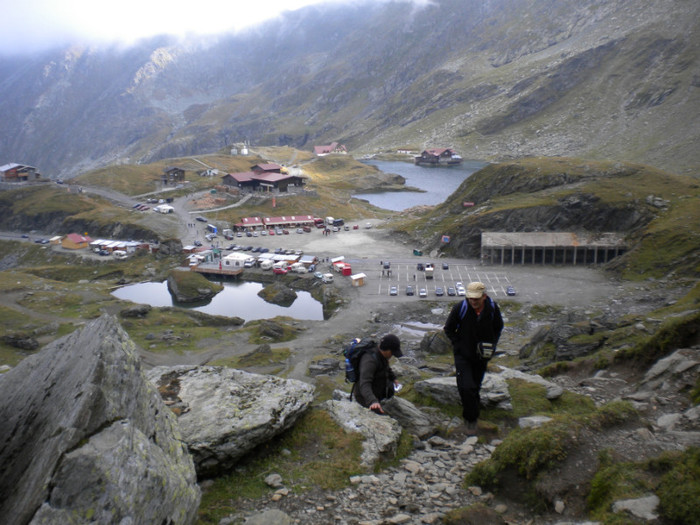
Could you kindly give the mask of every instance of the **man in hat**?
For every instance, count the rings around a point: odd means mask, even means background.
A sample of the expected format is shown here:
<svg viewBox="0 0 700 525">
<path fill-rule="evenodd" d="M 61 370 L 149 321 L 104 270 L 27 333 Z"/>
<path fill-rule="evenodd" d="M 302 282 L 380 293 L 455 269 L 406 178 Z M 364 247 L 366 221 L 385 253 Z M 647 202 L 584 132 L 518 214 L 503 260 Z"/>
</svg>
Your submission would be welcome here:
<svg viewBox="0 0 700 525">
<path fill-rule="evenodd" d="M 496 346 L 503 328 L 503 320 L 498 305 L 486 293 L 485 285 L 480 282 L 471 282 L 467 288 L 465 299 L 452 307 L 444 326 L 444 331 L 452 343 L 456 370 L 457 386 L 463 408 L 463 415 L 469 435 L 476 435 L 478 418 L 480 413 L 480 390 L 489 359 L 482 358 L 478 350 L 480 343 L 490 343 Z"/>
<path fill-rule="evenodd" d="M 361 405 L 383 415 L 385 413 L 381 405 L 382 400 L 391 398 L 394 394 L 394 389 L 398 382 L 394 373 L 389 366 L 389 361 L 392 356 L 403 357 L 399 338 L 393 334 L 388 334 L 382 338 L 378 346 L 365 352 L 360 358 L 359 371 L 359 378 L 355 390 L 355 398 Z"/>
</svg>

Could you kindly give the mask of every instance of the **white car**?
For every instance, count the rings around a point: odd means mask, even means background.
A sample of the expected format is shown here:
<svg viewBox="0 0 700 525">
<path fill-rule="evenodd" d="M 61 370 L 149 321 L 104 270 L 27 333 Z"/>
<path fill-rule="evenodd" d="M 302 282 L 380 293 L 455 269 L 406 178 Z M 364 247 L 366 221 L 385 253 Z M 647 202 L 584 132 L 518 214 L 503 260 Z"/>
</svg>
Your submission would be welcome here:
<svg viewBox="0 0 700 525">
<path fill-rule="evenodd" d="M 427 292 L 425 288 L 421 288 L 419 291 L 419 297 L 422 298 L 426 298 L 427 296 Z"/>
<path fill-rule="evenodd" d="M 464 287 L 462 286 L 460 286 L 456 288 L 457 295 L 460 296 L 466 296 L 466 291 Z"/>
<path fill-rule="evenodd" d="M 391 286 L 390 290 L 390 294 L 391 296 L 395 296 L 398 295 L 398 290 L 397 286 Z"/>
</svg>

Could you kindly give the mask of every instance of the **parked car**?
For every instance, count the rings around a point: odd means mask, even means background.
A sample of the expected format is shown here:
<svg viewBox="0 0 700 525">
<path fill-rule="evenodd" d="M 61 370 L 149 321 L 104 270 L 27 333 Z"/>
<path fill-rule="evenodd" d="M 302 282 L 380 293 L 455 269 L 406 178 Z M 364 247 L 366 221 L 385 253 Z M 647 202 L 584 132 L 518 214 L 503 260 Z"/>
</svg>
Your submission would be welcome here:
<svg viewBox="0 0 700 525">
<path fill-rule="evenodd" d="M 255 231 L 253 233 L 253 237 L 259 237 L 259 232 Z"/>
<path fill-rule="evenodd" d="M 445 262 L 443 262 L 442 265 L 442 269 L 444 270 L 448 270 L 449 268 L 449 264 Z"/>
<path fill-rule="evenodd" d="M 308 226 L 304 226 L 303 229 L 304 232 L 309 233 L 313 230 L 310 229 L 312 228 Z"/>
<path fill-rule="evenodd" d="M 102 249 L 104 250 L 99 250 L 98 253 L 101 256 L 109 256 L 110 254 L 111 253 L 107 250 Z"/>
<path fill-rule="evenodd" d="M 419 297 L 422 298 L 426 298 L 427 296 L 427 291 L 425 288 L 421 288 L 419 291 Z"/>
<path fill-rule="evenodd" d="M 260 233 L 261 236 L 267 236 L 267 230 L 261 230 Z"/>
<path fill-rule="evenodd" d="M 201 216 L 199 216 L 195 218 L 197 219 L 195 220 L 202 222 L 208 222 L 207 219 Z"/>
<path fill-rule="evenodd" d="M 435 291 L 435 295 L 438 296 L 442 296 L 444 295 L 444 291 L 442 287 L 436 287 Z"/>
<path fill-rule="evenodd" d="M 275 231 L 271 229 L 270 229 L 268 233 L 270 236 L 274 236 L 275 235 Z"/>
<path fill-rule="evenodd" d="M 466 291 L 464 287 L 459 287 L 456 289 L 458 297 L 459 296 L 466 296 Z"/>
<path fill-rule="evenodd" d="M 414 294 L 414 290 L 412 286 L 411 285 L 407 285 L 406 288 L 406 295 L 409 296 L 413 296 Z"/>
<path fill-rule="evenodd" d="M 314 274 L 314 277 L 318 279 L 322 279 L 323 277 L 323 273 L 318 271 L 317 270 Z"/>
<path fill-rule="evenodd" d="M 248 231 L 245 233 L 246 237 L 251 237 L 253 236 L 252 232 Z"/>
<path fill-rule="evenodd" d="M 344 225 L 344 229 L 345 231 L 349 231 L 350 229 L 351 228 L 347 225 Z"/>
<path fill-rule="evenodd" d="M 389 294 L 392 296 L 394 296 L 398 295 L 398 290 L 397 286 L 391 286 Z"/>
<path fill-rule="evenodd" d="M 516 294 L 516 292 L 513 286 L 508 286 L 506 289 L 506 294 L 509 296 L 515 296 Z"/>
<path fill-rule="evenodd" d="M 236 235 L 236 237 L 241 238 L 243 235 L 243 233 L 241 232 L 237 232 Z"/>
<path fill-rule="evenodd" d="M 194 245 L 200 247 L 202 246 L 202 242 L 198 240 L 195 240 L 194 243 Z"/>
<path fill-rule="evenodd" d="M 355 224 L 354 226 L 353 224 L 353 230 L 357 230 L 359 229 L 359 225 Z"/>
<path fill-rule="evenodd" d="M 282 232 L 284 235 L 288 235 L 289 233 L 290 232 L 286 229 L 283 229 Z"/>
<path fill-rule="evenodd" d="M 417 263 L 417 270 L 420 271 L 424 271 L 424 264 L 422 263 Z"/>
<path fill-rule="evenodd" d="M 284 275 L 288 273 L 288 270 L 285 268 L 273 268 L 273 273 L 276 274 Z"/>
<path fill-rule="evenodd" d="M 447 295 L 450 296 L 454 296 L 456 295 L 456 291 L 454 287 L 448 287 L 447 290 Z"/>
</svg>

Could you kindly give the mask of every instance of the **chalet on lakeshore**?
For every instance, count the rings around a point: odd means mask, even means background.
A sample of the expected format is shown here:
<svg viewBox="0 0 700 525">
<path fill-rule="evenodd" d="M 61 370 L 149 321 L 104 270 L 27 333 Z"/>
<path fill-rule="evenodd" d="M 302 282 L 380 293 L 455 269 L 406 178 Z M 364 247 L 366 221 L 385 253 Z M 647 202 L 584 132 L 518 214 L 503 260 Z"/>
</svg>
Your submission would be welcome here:
<svg viewBox="0 0 700 525">
<path fill-rule="evenodd" d="M 3 182 L 21 182 L 38 180 L 42 177 L 35 167 L 15 163 L 11 163 L 1 166 L 0 167 L 0 176 Z"/>
<path fill-rule="evenodd" d="M 347 154 L 347 150 L 345 146 L 336 142 L 332 142 L 332 143 L 328 145 L 324 145 L 314 146 L 314 154 L 317 156 L 323 156 L 331 154 Z"/>
<path fill-rule="evenodd" d="M 228 174 L 222 177 L 223 184 L 230 187 L 236 187 L 242 190 L 270 192 L 274 191 L 283 192 L 287 192 L 290 187 L 302 187 L 304 184 L 304 178 L 296 175 L 288 175 L 282 166 L 272 163 L 258 164 L 251 167 L 251 171 L 238 173 Z"/>
<path fill-rule="evenodd" d="M 85 236 L 75 233 L 70 233 L 63 238 L 61 242 L 62 247 L 68 249 L 83 249 L 87 248 L 92 240 L 90 237 Z"/>
<path fill-rule="evenodd" d="M 439 165 L 444 166 L 462 164 L 462 157 L 450 148 L 432 148 L 424 150 L 419 156 L 414 157 L 415 164 L 420 165 L 424 165 L 435 166 Z"/>
</svg>

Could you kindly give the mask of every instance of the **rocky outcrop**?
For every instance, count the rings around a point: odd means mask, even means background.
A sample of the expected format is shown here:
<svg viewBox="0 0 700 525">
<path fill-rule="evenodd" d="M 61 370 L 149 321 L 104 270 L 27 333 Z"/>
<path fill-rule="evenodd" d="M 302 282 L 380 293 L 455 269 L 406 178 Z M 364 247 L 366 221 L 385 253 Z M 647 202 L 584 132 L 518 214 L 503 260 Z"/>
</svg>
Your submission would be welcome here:
<svg viewBox="0 0 700 525">
<path fill-rule="evenodd" d="M 231 368 L 204 366 L 177 366 L 173 367 L 156 367 L 148 372 L 148 377 L 157 387 L 164 401 L 178 417 L 183 438 L 193 456 L 197 471 L 200 476 L 210 476 L 228 470 L 246 453 L 290 427 L 311 404 L 315 390 L 313 386 L 298 380 L 287 380 L 277 377 L 254 374 Z"/>
<path fill-rule="evenodd" d="M 451 343 L 443 331 L 432 331 L 426 333 L 420 343 L 420 351 L 426 354 L 447 354 L 452 351 L 452 347 Z"/>
<path fill-rule="evenodd" d="M 551 362 L 570 360 L 593 353 L 605 343 L 605 337 L 596 335 L 607 327 L 590 320 L 578 320 L 570 316 L 563 316 L 556 319 L 552 324 L 541 327 L 532 337 L 530 341 L 520 349 L 519 358 L 525 360 L 535 360 L 539 362 Z"/>
<path fill-rule="evenodd" d="M 167 284 L 168 290 L 176 302 L 183 304 L 192 303 L 200 303 L 208 301 L 223 289 L 221 285 L 211 282 L 201 275 L 195 272 L 183 271 L 172 271 L 167 278 Z"/>
<path fill-rule="evenodd" d="M 398 421 L 394 418 L 379 415 L 363 407 L 358 403 L 348 400 L 346 394 L 342 392 L 335 392 L 333 400 L 326 401 L 323 405 L 324 409 L 328 411 L 332 418 L 347 431 L 361 433 L 365 439 L 362 446 L 361 464 L 370 469 L 379 459 L 390 459 L 395 457 L 402 429 Z"/>
<path fill-rule="evenodd" d="M 112 316 L 103 316 L 83 328 L 48 345 L 40 352 L 23 360 L 19 365 L 0 377 L 0 495 L 0 522 L 5 523 L 161 523 L 186 524 L 194 522 L 200 499 L 193 462 L 181 440 L 176 418 L 166 408 L 154 388 L 144 377 L 134 344 Z"/>
<path fill-rule="evenodd" d="M 485 374 L 480 392 L 481 404 L 488 407 L 496 407 L 506 410 L 512 410 L 511 399 L 507 383 L 507 379 L 518 379 L 544 386 L 547 390 L 546 397 L 551 400 L 559 398 L 563 393 L 563 388 L 536 375 L 528 374 L 504 367 L 500 367 L 499 373 L 489 372 Z M 439 403 L 457 405 L 461 403 L 456 383 L 456 377 L 436 377 L 415 383 L 414 389 L 422 395 L 430 397 Z"/>
<path fill-rule="evenodd" d="M 456 377 L 436 377 L 415 383 L 414 388 L 419 394 L 433 398 L 437 403 L 452 405 L 458 405 L 461 403 L 456 383 Z M 507 410 L 512 410 L 511 398 L 506 381 L 498 376 L 491 373 L 487 373 L 484 378 L 480 392 L 481 404 L 485 406 L 497 407 Z"/>
<path fill-rule="evenodd" d="M 297 298 L 296 292 L 290 288 L 279 282 L 274 282 L 261 289 L 257 295 L 267 302 L 285 307 L 291 306 Z"/>
</svg>

